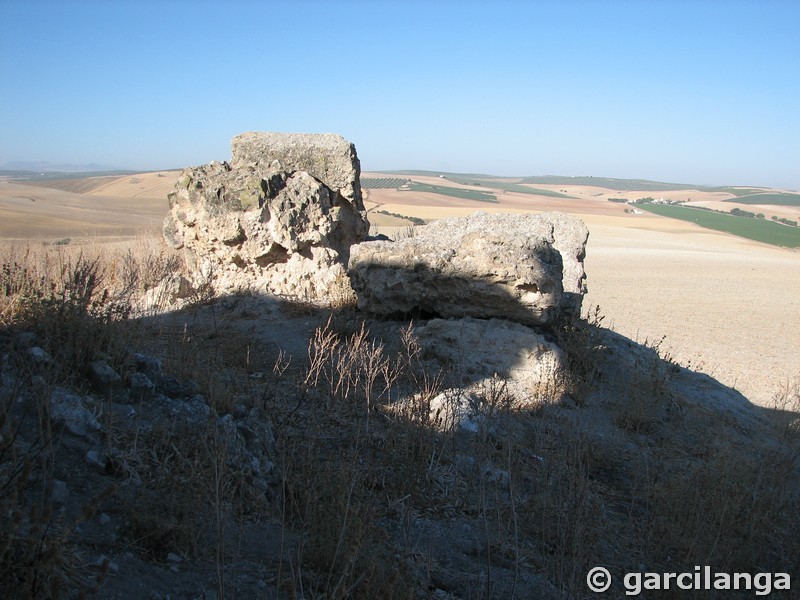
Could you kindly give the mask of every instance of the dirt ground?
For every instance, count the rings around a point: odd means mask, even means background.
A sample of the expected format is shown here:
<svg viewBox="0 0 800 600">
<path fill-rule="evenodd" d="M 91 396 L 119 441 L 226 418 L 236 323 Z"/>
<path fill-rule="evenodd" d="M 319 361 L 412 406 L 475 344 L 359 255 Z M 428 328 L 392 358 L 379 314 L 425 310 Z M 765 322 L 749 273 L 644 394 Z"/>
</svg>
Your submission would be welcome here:
<svg viewBox="0 0 800 600">
<path fill-rule="evenodd" d="M 599 305 L 606 316 L 605 324 L 633 340 L 657 342 L 665 335 L 664 345 L 680 363 L 706 373 L 741 392 L 755 403 L 770 407 L 780 386 L 800 376 L 800 253 L 776 248 L 728 235 L 715 233 L 690 224 L 658 217 L 645 217 L 632 226 L 625 220 L 616 218 L 586 217 L 591 234 L 585 263 L 589 282 L 587 305 Z"/>
<path fill-rule="evenodd" d="M 686 190 L 674 192 L 619 192 L 596 187 L 536 185 L 574 196 L 570 199 L 497 191 L 497 204 L 424 193 L 371 189 L 367 206 L 374 233 L 404 224 L 400 219 L 374 212 L 379 210 L 428 220 L 469 214 L 476 211 L 535 212 L 558 210 L 581 216 L 591 230 L 586 261 L 589 289 L 584 307 L 599 306 L 607 326 L 636 341 L 660 342 L 680 363 L 709 374 L 759 404 L 769 406 L 779 386 L 800 377 L 800 253 L 706 230 L 696 225 L 658 216 L 625 214 L 625 204 L 608 202 L 609 197 L 636 198 L 646 196 L 685 199 L 710 205 L 721 202 L 725 194 Z M 0 238 L 48 239 L 92 237 L 99 240 L 159 231 L 167 210 L 166 194 L 171 190 L 178 172 L 164 172 L 56 184 L 60 189 L 0 181 Z M 437 185 L 460 186 L 444 179 L 417 176 L 413 179 Z M 797 207 L 775 207 L 775 214 L 796 215 Z M 372 178 L 383 174 L 364 173 Z"/>
<path fill-rule="evenodd" d="M 652 215 L 625 214 L 625 205 L 608 202 L 608 197 L 635 198 L 654 195 L 650 192 L 621 192 L 578 186 L 544 186 L 576 197 L 567 199 L 499 192 L 497 204 L 390 190 L 371 190 L 371 201 L 384 211 L 427 219 L 464 216 L 478 210 L 524 212 L 563 211 L 578 215 L 587 223 L 590 233 L 585 264 L 590 288 L 583 307 L 598 306 L 605 317 L 604 324 L 637 342 L 660 343 L 679 363 L 705 373 L 734 388 L 759 405 L 772 406 L 775 394 L 786 384 L 800 377 L 800 252 L 778 248 L 710 230 L 685 222 Z M 719 194 L 691 191 L 656 193 L 657 197 L 691 197 L 693 201 L 717 202 Z M 792 211 L 794 207 L 775 208 L 779 212 Z"/>
</svg>

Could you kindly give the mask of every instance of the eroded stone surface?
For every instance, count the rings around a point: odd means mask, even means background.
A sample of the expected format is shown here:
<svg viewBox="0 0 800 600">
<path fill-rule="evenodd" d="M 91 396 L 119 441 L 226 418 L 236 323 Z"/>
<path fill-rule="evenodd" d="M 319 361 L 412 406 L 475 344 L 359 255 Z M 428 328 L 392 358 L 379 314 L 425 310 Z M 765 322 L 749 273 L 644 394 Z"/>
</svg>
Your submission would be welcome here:
<svg viewBox="0 0 800 600">
<path fill-rule="evenodd" d="M 503 381 L 520 402 L 538 401 L 542 395 L 554 396 L 556 375 L 562 370 L 564 363 L 563 351 L 527 326 L 499 319 L 485 319 L 464 318 L 454 320 L 434 319 L 419 327 L 415 328 L 414 332 L 426 355 L 435 358 L 454 379 L 453 384 L 470 388 L 476 384 L 483 385 L 493 379 Z"/>
<path fill-rule="evenodd" d="M 562 256 L 562 290 L 561 313 L 579 318 L 581 310 L 583 298 L 587 292 L 586 277 L 584 266 L 584 261 L 589 233 L 588 229 L 584 222 L 578 218 L 557 212 L 551 212 L 538 215 L 542 219 L 551 224 L 553 228 L 553 244 Z"/>
<path fill-rule="evenodd" d="M 352 247 L 348 271 L 362 309 L 377 314 L 407 314 L 417 312 L 445 317 L 499 317 L 530 325 L 550 324 L 562 311 L 579 310 L 584 285 L 583 256 L 587 233 L 584 225 L 576 218 L 560 213 L 536 215 L 479 212 L 467 217 L 442 219 L 416 229 L 413 237 L 394 242 L 382 241 L 365 242 Z M 570 295 L 563 294 L 565 282 Z"/>
<path fill-rule="evenodd" d="M 232 144 L 233 161 L 229 164 L 217 162 L 184 170 L 170 196 L 170 213 L 164 223 L 164 237 L 174 248 L 185 248 L 191 272 L 225 290 L 246 288 L 308 299 L 325 299 L 332 287 L 344 279 L 344 269 L 351 244 L 367 239 L 368 227 L 359 185 L 360 167 L 354 146 L 339 136 L 332 134 L 288 134 L 251 132 L 235 137 Z"/>
</svg>

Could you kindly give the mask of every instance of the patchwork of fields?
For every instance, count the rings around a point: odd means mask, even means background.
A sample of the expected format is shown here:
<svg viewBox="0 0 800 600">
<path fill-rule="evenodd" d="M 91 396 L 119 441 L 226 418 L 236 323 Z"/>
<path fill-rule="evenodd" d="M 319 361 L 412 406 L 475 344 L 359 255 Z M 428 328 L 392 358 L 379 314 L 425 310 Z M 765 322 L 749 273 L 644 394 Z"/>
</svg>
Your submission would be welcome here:
<svg viewBox="0 0 800 600">
<path fill-rule="evenodd" d="M 634 214 L 625 202 L 608 202 L 610 198 L 632 201 L 642 197 L 654 196 L 728 211 L 737 206 L 736 198 L 768 193 L 760 188 L 715 188 L 705 189 L 614 180 L 607 189 L 599 178 L 586 178 L 586 186 L 571 178 L 534 178 L 530 184 L 504 181 L 516 186 L 545 189 L 559 195 L 545 195 L 506 189 L 484 177 L 466 176 L 462 179 L 449 173 L 444 181 L 435 174 L 408 174 L 411 179 L 433 185 L 477 185 L 496 194 L 498 203 L 484 203 L 441 194 L 399 192 L 395 189 L 373 190 L 370 196 L 370 219 L 376 230 L 391 233 L 396 222 L 383 221 L 379 210 L 430 220 L 450 216 L 463 216 L 476 211 L 540 212 L 558 210 L 579 215 L 588 225 L 590 232 L 586 262 L 589 290 L 584 307 L 599 306 L 607 325 L 633 340 L 654 343 L 664 338 L 663 347 L 680 363 L 706 373 L 739 391 L 756 403 L 770 406 L 779 387 L 800 375 L 800 256 L 796 242 L 800 230 L 772 222 L 773 215 L 796 220 L 800 215 L 800 206 L 758 206 L 765 220 L 719 215 L 726 224 L 732 219 L 743 234 L 765 226 L 762 240 L 737 236 L 698 223 L 694 218 L 714 217 L 719 213 L 656 203 L 652 212 Z M 675 217 L 685 214 L 692 218 L 685 220 Z"/>
<path fill-rule="evenodd" d="M 800 206 L 800 194 L 788 193 L 757 193 L 738 197 L 725 201 L 730 202 L 735 202 L 740 204 L 755 205 L 790 206 Z"/>
<path fill-rule="evenodd" d="M 755 402 L 769 406 L 776 388 L 800 375 L 800 256 L 797 229 L 772 222 L 772 217 L 800 220 L 800 206 L 794 203 L 797 193 L 756 188 L 709 188 L 601 178 L 499 178 L 483 175 L 394 172 L 363 174 L 365 202 L 374 232 L 404 231 L 418 222 L 482 211 L 493 212 L 569 212 L 582 218 L 591 230 L 586 261 L 589 286 L 585 307 L 599 305 L 607 325 L 638 342 L 661 340 L 676 360 L 738 389 Z M 41 182 L 0 181 L 0 238 L 49 241 L 112 240 L 135 237 L 143 232 L 159 237 L 167 206 L 166 194 L 173 189 L 179 171 Z M 650 212 L 635 215 L 626 202 L 653 195 L 688 206 L 661 204 L 642 206 Z M 727 212 L 736 207 L 765 214 L 765 219 L 736 217 L 687 207 L 695 204 Z"/>
<path fill-rule="evenodd" d="M 706 228 L 724 232 L 765 243 L 790 248 L 800 247 L 800 228 L 781 224 L 763 219 L 744 217 L 695 208 L 672 205 L 658 204 L 639 204 L 637 207 L 659 215 L 691 222 Z"/>
</svg>

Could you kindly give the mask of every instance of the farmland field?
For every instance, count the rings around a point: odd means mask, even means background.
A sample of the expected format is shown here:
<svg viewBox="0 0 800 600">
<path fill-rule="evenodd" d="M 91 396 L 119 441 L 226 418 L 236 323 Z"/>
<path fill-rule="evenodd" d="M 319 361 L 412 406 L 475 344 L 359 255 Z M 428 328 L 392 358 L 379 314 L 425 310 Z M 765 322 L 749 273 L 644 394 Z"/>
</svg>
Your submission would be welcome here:
<svg viewBox="0 0 800 600">
<path fill-rule="evenodd" d="M 637 207 L 659 215 L 691 222 L 707 228 L 732 234 L 749 239 L 769 244 L 794 248 L 800 247 L 800 229 L 760 219 L 741 217 L 709 211 L 662 204 L 638 204 Z"/>
<path fill-rule="evenodd" d="M 480 179 L 473 179 L 465 177 L 460 178 L 456 176 L 448 176 L 449 180 L 465 185 L 478 186 L 485 186 L 489 188 L 512 192 L 560 198 L 571 198 L 573 197 L 556 191 L 533 187 L 516 183 L 498 180 Z"/>
<path fill-rule="evenodd" d="M 786 193 L 757 193 L 730 199 L 724 201 L 750 205 L 764 205 L 787 206 L 800 206 L 800 194 Z"/>
<path fill-rule="evenodd" d="M 385 178 L 367 177 L 361 179 L 361 187 L 365 189 L 395 189 L 407 183 L 409 179 L 401 178 Z"/>
<path fill-rule="evenodd" d="M 698 187 L 687 184 L 677 184 L 634 179 L 621 179 L 587 176 L 570 177 L 566 176 L 533 176 L 522 179 L 519 183 L 531 184 L 575 185 L 601 187 L 616 191 L 666 191 L 692 189 Z"/>
<path fill-rule="evenodd" d="M 764 220 L 720 214 L 724 220 L 746 228 L 766 226 L 771 238 L 774 233 L 792 238 L 781 247 L 699 226 L 695 219 L 713 219 L 717 213 L 683 207 L 684 219 L 664 218 L 654 211 L 679 207 L 652 205 L 652 212 L 633 214 L 624 202 L 608 202 L 609 197 L 632 201 L 643 196 L 663 196 L 666 200 L 711 204 L 716 210 L 726 211 L 737 205 L 722 202 L 744 189 L 748 194 L 783 191 L 750 188 L 710 188 L 692 185 L 685 189 L 656 191 L 645 182 L 639 187 L 632 181 L 612 180 L 621 185 L 646 188 L 621 191 L 601 186 L 601 178 L 589 178 L 590 185 L 583 185 L 565 176 L 563 184 L 540 183 L 541 187 L 573 196 L 569 200 L 501 190 L 495 183 L 519 184 L 521 178 L 506 178 L 483 175 L 435 172 L 431 174 L 403 173 L 416 181 L 457 190 L 465 183 L 483 183 L 476 191 L 496 191 L 497 202 L 477 206 L 475 202 L 450 196 L 392 189 L 374 189 L 369 200 L 379 211 L 431 220 L 452 216 L 466 216 L 476 211 L 529 213 L 560 211 L 578 215 L 591 230 L 585 258 L 589 289 L 584 308 L 600 305 L 607 324 L 635 341 L 659 340 L 666 336 L 665 346 L 677 362 L 706 373 L 737 390 L 756 403 L 769 407 L 779 386 L 797 377 L 800 352 L 800 323 L 796 318 L 800 293 L 800 250 L 785 247 L 800 247 L 800 230 L 770 221 L 772 214 L 798 220 L 795 207 L 776 207 Z M 409 222 L 372 210 L 369 219 L 392 238 L 391 226 L 403 232 Z M 742 311 L 742 297 L 752 298 L 758 311 Z M 371 177 L 402 176 L 397 173 L 375 173 Z"/>
<path fill-rule="evenodd" d="M 407 191 L 414 192 L 425 192 L 439 194 L 453 197 L 463 199 L 495 203 L 497 202 L 497 196 L 493 193 L 470 189 L 464 189 L 447 186 L 440 186 L 416 182 L 412 182 Z"/>
</svg>

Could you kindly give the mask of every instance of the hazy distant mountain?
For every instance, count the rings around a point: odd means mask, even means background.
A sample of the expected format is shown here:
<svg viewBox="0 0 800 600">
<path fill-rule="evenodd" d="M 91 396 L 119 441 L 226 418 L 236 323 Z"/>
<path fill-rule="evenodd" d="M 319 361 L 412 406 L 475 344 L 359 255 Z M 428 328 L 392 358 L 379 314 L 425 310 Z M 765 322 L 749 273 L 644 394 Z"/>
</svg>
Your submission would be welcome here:
<svg viewBox="0 0 800 600">
<path fill-rule="evenodd" d="M 45 161 L 8 161 L 0 168 L 6 170 L 27 171 L 50 172 L 72 173 L 87 172 L 120 171 L 125 171 L 121 167 L 102 165 L 95 163 L 81 165 L 67 164 L 55 164 Z"/>
</svg>

